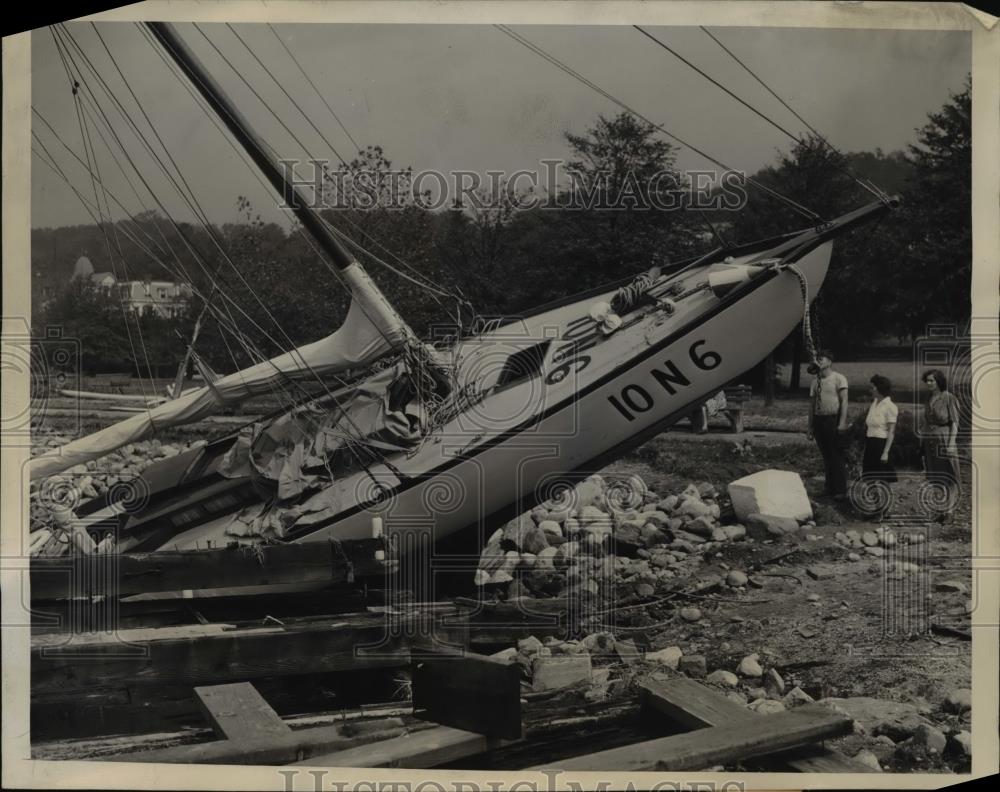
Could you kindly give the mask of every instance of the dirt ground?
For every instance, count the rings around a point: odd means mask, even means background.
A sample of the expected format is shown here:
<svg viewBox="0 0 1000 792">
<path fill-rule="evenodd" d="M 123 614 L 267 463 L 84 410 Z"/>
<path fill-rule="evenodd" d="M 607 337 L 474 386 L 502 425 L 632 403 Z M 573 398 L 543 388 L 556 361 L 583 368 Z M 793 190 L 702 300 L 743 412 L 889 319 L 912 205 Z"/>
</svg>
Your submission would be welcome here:
<svg viewBox="0 0 1000 792">
<path fill-rule="evenodd" d="M 945 701 L 956 690 L 971 687 L 970 642 L 961 634 L 968 631 L 972 584 L 970 573 L 971 529 L 968 485 L 953 524 L 928 524 L 918 498 L 923 473 L 913 470 L 900 471 L 900 481 L 894 488 L 894 508 L 886 526 L 898 532 L 926 531 L 926 543 L 909 546 L 908 558 L 919 571 L 902 575 L 893 572 L 891 561 L 903 556 L 878 557 L 838 541 L 837 534 L 852 530 L 865 533 L 878 525 L 846 504 L 836 504 L 823 496 L 822 464 L 815 447 L 804 435 L 804 403 L 785 401 L 766 411 L 758 402 L 748 405 L 745 434 L 732 436 L 721 419 L 713 419 L 709 435 L 693 436 L 684 425 L 661 435 L 601 472 L 606 478 L 625 479 L 634 474 L 662 496 L 679 493 L 691 482 L 711 482 L 723 493 L 728 482 L 759 470 L 777 468 L 799 472 L 814 504 L 816 524 L 793 536 L 768 541 L 734 542 L 705 557 L 698 574 L 707 577 L 736 569 L 748 572 L 753 585 L 705 596 L 698 604 L 704 617 L 692 625 L 675 619 L 655 638 L 659 646 L 679 645 L 685 654 L 704 654 L 709 669 L 735 670 L 743 657 L 758 653 L 764 665 L 780 670 L 787 688 L 798 686 L 814 699 L 867 697 L 904 704 L 948 736 L 969 729 L 969 714 L 948 713 Z M 852 757 L 862 749 L 873 751 L 886 771 L 968 771 L 969 761 L 951 742 L 944 752 L 929 752 L 909 744 L 904 734 L 880 727 L 834 741 L 834 745 Z M 81 426 L 75 413 L 64 416 L 53 402 L 44 427 L 69 438 L 126 416 L 84 411 Z M 182 443 L 235 430 L 235 416 L 222 423 L 192 425 L 163 439 Z"/>
<path fill-rule="evenodd" d="M 894 508 L 884 524 L 899 533 L 926 531 L 927 543 L 908 546 L 907 555 L 876 557 L 838 541 L 834 535 L 852 530 L 863 533 L 878 528 L 879 522 L 823 495 L 822 463 L 815 446 L 802 435 L 747 431 L 740 445 L 718 428 L 708 435 L 694 436 L 680 428 L 661 435 L 601 472 L 606 478 L 623 479 L 636 474 L 656 493 L 679 493 L 690 481 L 709 481 L 721 490 L 735 478 L 772 467 L 798 471 L 813 502 L 817 525 L 805 528 L 798 536 L 763 542 L 733 542 L 703 564 L 700 573 L 707 577 L 734 569 L 748 572 L 757 586 L 700 601 L 703 618 L 693 626 L 675 622 L 661 637 L 662 645 L 679 645 L 685 654 L 704 654 L 708 668 L 735 671 L 742 658 L 757 652 L 762 663 L 780 669 L 788 688 L 797 685 L 815 699 L 868 697 L 911 705 L 945 734 L 969 728 L 968 718 L 946 712 L 946 699 L 954 690 L 971 687 L 970 641 L 948 630 L 968 631 L 971 583 L 969 564 L 971 540 L 968 486 L 953 522 L 947 526 L 927 521 L 918 497 L 923 478 L 921 471 L 899 471 L 899 483 L 893 486 Z M 835 746 L 852 756 L 863 748 L 874 750 L 886 771 L 961 771 L 968 768 L 968 759 L 953 752 L 938 754 L 910 748 L 888 750 L 885 738 L 877 743 L 871 733 L 843 738 Z M 906 557 L 920 570 L 905 575 L 893 571 L 892 561 Z M 781 560 L 753 571 L 754 564 L 779 556 Z"/>
</svg>

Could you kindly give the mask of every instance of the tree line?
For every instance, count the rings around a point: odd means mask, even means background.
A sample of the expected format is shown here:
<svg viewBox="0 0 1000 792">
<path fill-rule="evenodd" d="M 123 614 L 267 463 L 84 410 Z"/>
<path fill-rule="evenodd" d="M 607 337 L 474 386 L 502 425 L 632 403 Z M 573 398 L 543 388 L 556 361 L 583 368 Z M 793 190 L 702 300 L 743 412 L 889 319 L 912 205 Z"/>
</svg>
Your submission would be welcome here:
<svg viewBox="0 0 1000 792">
<path fill-rule="evenodd" d="M 557 208 L 518 209 L 524 197 L 507 184 L 496 194 L 431 212 L 379 146 L 367 146 L 350 164 L 350 169 L 374 178 L 370 208 L 332 208 L 324 214 L 350 245 L 370 252 L 357 254 L 379 286 L 418 333 L 432 334 L 455 320 L 470 303 L 481 316 L 513 315 L 548 301 L 707 252 L 718 245 L 744 243 L 810 225 L 785 206 L 747 189 L 750 199 L 739 211 L 688 205 L 672 212 L 647 208 L 652 175 L 670 173 L 675 187 L 693 197 L 693 188 L 676 168 L 677 148 L 626 113 L 611 118 L 599 117 L 588 131 L 565 134 L 573 155 Z M 333 331 L 347 312 L 347 293 L 301 232 L 262 221 L 246 198 L 239 197 L 240 222 L 205 228 L 148 213 L 118 224 L 123 232 L 110 246 L 106 229 L 91 225 L 32 230 L 32 330 L 42 338 L 46 327 L 61 326 L 64 337 L 79 338 L 86 372 L 133 371 L 140 376 L 177 367 L 206 298 L 214 305 L 198 339 L 197 350 L 215 369 L 226 372 Z M 971 269 L 971 82 L 928 118 L 905 151 L 839 153 L 816 135 L 805 137 L 752 177 L 828 219 L 874 199 L 853 177 L 865 179 L 902 198 L 902 207 L 877 224 L 851 233 L 836 243 L 828 277 L 815 306 L 815 324 L 820 342 L 842 357 L 858 354 L 885 335 L 904 341 L 921 335 L 928 323 L 969 321 Z M 197 294 L 180 316 L 125 318 L 120 298 L 70 278 L 76 258 L 85 250 L 97 271 L 110 271 L 120 280 L 150 278 L 189 282 Z M 778 353 L 788 361 L 802 355 L 796 331 Z M 401 189 L 408 201 L 390 207 L 388 189 Z M 147 250 L 157 250 L 166 267 L 151 260 Z M 379 176 L 395 172 L 392 187 Z M 415 278 L 433 289 L 417 288 Z"/>
</svg>

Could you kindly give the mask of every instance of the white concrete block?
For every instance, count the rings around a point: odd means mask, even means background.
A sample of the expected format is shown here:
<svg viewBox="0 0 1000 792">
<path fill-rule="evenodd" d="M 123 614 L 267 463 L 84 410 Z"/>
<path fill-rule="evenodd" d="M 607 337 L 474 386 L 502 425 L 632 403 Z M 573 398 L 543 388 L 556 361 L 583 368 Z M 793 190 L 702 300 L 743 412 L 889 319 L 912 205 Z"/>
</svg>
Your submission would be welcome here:
<svg viewBox="0 0 1000 792">
<path fill-rule="evenodd" d="M 812 519 L 813 515 L 809 499 L 799 474 L 790 471 L 776 470 L 766 470 L 755 473 L 732 482 L 728 486 L 728 493 L 737 517 L 741 522 L 745 522 L 750 514 L 768 515 L 778 517 L 785 517 L 801 521 Z"/>
</svg>

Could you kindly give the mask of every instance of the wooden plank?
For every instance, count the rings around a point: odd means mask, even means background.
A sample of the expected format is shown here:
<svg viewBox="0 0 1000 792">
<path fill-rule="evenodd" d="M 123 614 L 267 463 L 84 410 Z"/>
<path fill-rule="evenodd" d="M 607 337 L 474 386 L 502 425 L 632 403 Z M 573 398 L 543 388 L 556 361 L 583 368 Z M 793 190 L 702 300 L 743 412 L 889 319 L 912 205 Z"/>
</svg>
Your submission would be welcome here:
<svg viewBox="0 0 1000 792">
<path fill-rule="evenodd" d="M 262 546 L 257 548 L 238 547 L 183 551 L 168 551 L 30 559 L 31 601 L 49 600 L 94 595 L 121 597 L 142 593 L 270 585 L 289 583 L 351 583 L 357 578 L 385 574 L 386 563 L 375 560 L 375 551 L 386 547 L 383 539 L 335 543 L 329 542 Z"/>
<path fill-rule="evenodd" d="M 690 729 L 697 729 L 727 724 L 744 724 L 751 728 L 755 727 L 758 719 L 765 717 L 752 712 L 727 698 L 694 681 L 683 677 L 666 680 L 651 677 L 640 682 L 640 700 L 643 707 L 661 713 L 680 725 Z M 782 757 L 783 764 L 798 772 L 871 772 L 871 768 L 832 749 L 818 746 L 804 750 L 801 755 Z"/>
<path fill-rule="evenodd" d="M 184 745 L 146 751 L 120 754 L 106 757 L 106 761 L 118 761 L 148 763 L 188 763 L 249 765 L 254 764 L 288 764 L 316 754 L 342 751 L 369 742 L 390 739 L 403 734 L 405 730 L 401 727 L 389 728 L 383 731 L 351 737 L 342 735 L 340 726 L 328 726 L 289 732 L 284 736 L 242 741 L 222 740 L 206 743 Z"/>
<path fill-rule="evenodd" d="M 564 760 L 555 766 L 529 768 L 534 770 L 557 769 L 568 771 L 599 771 L 696 770 L 718 764 L 730 764 L 750 757 L 754 758 L 807 746 L 816 741 L 849 733 L 852 727 L 851 719 L 821 705 L 805 705 L 793 710 L 760 717 L 750 730 L 745 722 L 702 729 Z"/>
<path fill-rule="evenodd" d="M 664 679 L 649 677 L 640 682 L 640 701 L 643 708 L 653 710 L 664 715 L 670 720 L 689 730 L 698 729 L 726 724 L 748 723 L 762 717 L 748 710 L 724 696 L 693 680 L 683 677 Z"/>
<path fill-rule="evenodd" d="M 512 742 L 446 726 L 439 726 L 414 734 L 410 734 L 333 753 L 322 754 L 294 764 L 334 767 L 399 768 L 417 769 L 434 767 L 453 761 L 493 750 Z"/>
<path fill-rule="evenodd" d="M 392 668 L 409 665 L 414 641 L 427 638 L 408 639 L 407 616 L 394 625 L 384 614 L 363 613 L 287 621 L 283 624 L 227 629 L 225 625 L 200 625 L 77 635 L 53 634 L 32 636 L 32 695 L 97 687 L 138 686 L 173 684 L 195 686 L 271 677 L 375 668 Z M 444 628 L 436 618 L 435 637 L 461 645 L 465 632 L 463 624 Z"/>
<path fill-rule="evenodd" d="M 283 736 L 290 732 L 289 728 L 258 692 L 252 684 L 245 682 L 205 687 L 195 687 L 195 694 L 218 739 L 245 741 Z"/>
<path fill-rule="evenodd" d="M 414 658 L 412 673 L 412 696 L 415 715 L 443 725 L 490 736 L 516 740 L 521 737 L 522 731 L 519 665 L 512 662 L 504 662 L 471 653 L 422 652 Z"/>
</svg>

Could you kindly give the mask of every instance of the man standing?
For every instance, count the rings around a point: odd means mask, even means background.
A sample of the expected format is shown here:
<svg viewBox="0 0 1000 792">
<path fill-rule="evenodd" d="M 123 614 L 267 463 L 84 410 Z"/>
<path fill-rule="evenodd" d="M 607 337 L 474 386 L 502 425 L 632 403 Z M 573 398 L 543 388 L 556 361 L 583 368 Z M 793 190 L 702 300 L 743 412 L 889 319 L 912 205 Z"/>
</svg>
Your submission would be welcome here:
<svg viewBox="0 0 1000 792">
<path fill-rule="evenodd" d="M 846 498 L 847 482 L 842 436 L 847 431 L 848 401 L 848 382 L 845 376 L 832 370 L 832 354 L 827 350 L 820 350 L 817 355 L 818 370 L 810 388 L 810 414 L 808 434 L 810 438 L 814 437 L 824 461 L 826 494 L 838 499 Z"/>
</svg>

